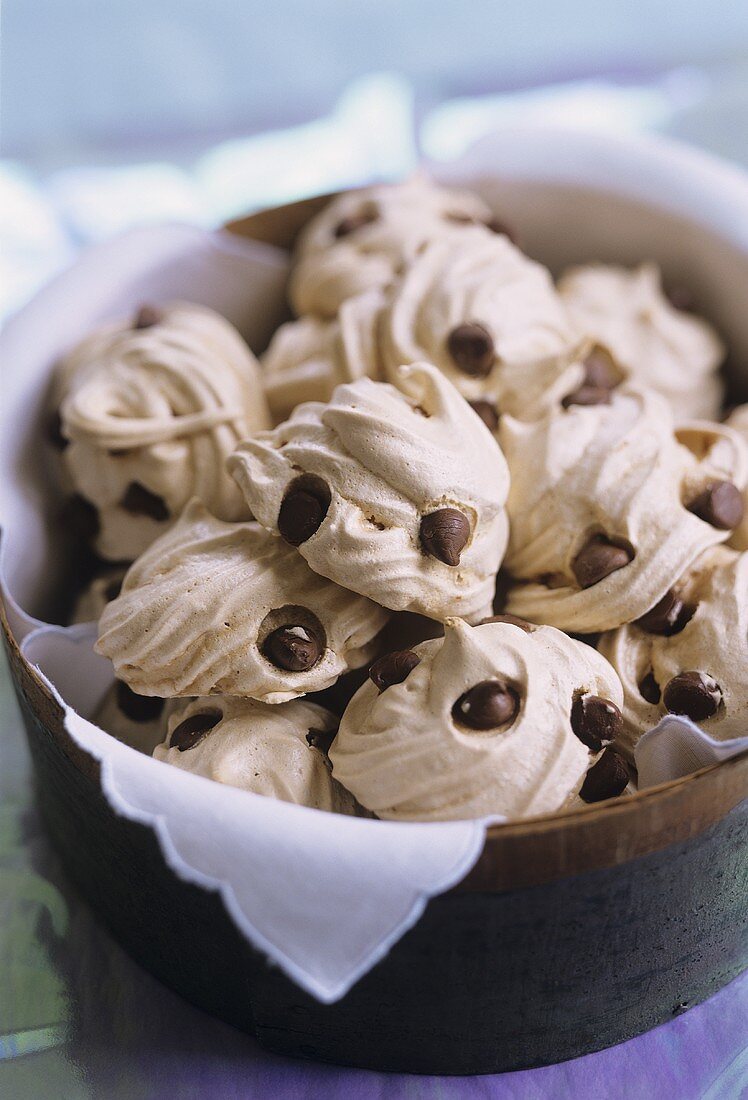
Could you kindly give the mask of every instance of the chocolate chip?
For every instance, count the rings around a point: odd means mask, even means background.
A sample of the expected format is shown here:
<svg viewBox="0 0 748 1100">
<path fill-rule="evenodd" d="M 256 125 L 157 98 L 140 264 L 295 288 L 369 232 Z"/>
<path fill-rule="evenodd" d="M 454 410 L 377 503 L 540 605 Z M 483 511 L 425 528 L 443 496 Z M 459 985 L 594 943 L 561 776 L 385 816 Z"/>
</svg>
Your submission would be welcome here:
<svg viewBox="0 0 748 1100">
<path fill-rule="evenodd" d="M 277 521 L 279 532 L 285 541 L 294 546 L 298 546 L 305 542 L 318 530 L 324 519 L 330 506 L 331 496 L 329 488 L 323 479 L 310 475 L 303 475 L 291 482 L 282 500 Z"/>
<path fill-rule="evenodd" d="M 47 428 L 47 438 L 50 444 L 57 450 L 62 451 L 68 447 L 70 440 L 63 434 L 62 427 L 62 419 L 58 410 L 50 416 Z"/>
<path fill-rule="evenodd" d="M 143 515 L 159 522 L 163 522 L 169 519 L 170 513 L 163 499 L 138 482 L 131 482 L 120 502 L 120 506 L 126 511 L 135 515 Z"/>
<path fill-rule="evenodd" d="M 571 711 L 571 726 L 577 737 L 592 751 L 597 752 L 616 738 L 622 729 L 623 721 L 621 712 L 617 705 L 611 701 L 596 695 L 581 695 L 574 699 Z"/>
<path fill-rule="evenodd" d="M 159 718 L 163 710 L 164 704 L 164 699 L 159 697 L 138 695 L 125 682 L 117 680 L 116 685 L 116 700 L 119 710 L 129 719 L 138 723 L 153 721 Z"/>
<path fill-rule="evenodd" d="M 595 345 L 584 360 L 584 382 L 586 386 L 602 389 L 612 390 L 621 382 L 621 374 L 609 352 L 603 346 Z"/>
<path fill-rule="evenodd" d="M 687 716 L 697 723 L 713 716 L 718 710 L 722 697 L 721 689 L 712 677 L 697 671 L 686 671 L 678 674 L 671 679 L 665 687 L 663 697 L 665 707 L 671 713 Z"/>
<path fill-rule="evenodd" d="M 267 636 L 261 648 L 262 654 L 277 667 L 290 672 L 308 671 L 319 661 L 323 652 L 323 646 L 320 639 L 312 631 L 301 625 L 287 625 L 278 628 Z"/>
<path fill-rule="evenodd" d="M 380 658 L 372 664 L 369 670 L 369 677 L 381 693 L 390 686 L 404 682 L 408 675 L 420 662 L 420 658 L 414 651 L 406 649 L 390 653 Z"/>
<path fill-rule="evenodd" d="M 328 730 L 314 729 L 310 729 L 306 735 L 306 740 L 309 746 L 321 752 L 327 757 L 330 748 L 337 734 L 337 729 Z"/>
<path fill-rule="evenodd" d="M 684 312 L 693 312 L 695 308 L 695 299 L 691 290 L 683 285 L 676 285 L 671 287 L 666 291 L 666 295 L 671 305 L 677 310 Z"/>
<path fill-rule="evenodd" d="M 676 594 L 674 590 L 670 589 L 665 594 L 660 601 L 651 608 L 646 614 L 635 620 L 635 624 L 648 633 L 663 636 L 671 636 L 682 631 L 693 616 L 695 608 L 687 604 Z"/>
<path fill-rule="evenodd" d="M 106 586 L 103 593 L 104 597 L 107 602 L 111 602 L 118 597 L 121 591 L 123 580 L 123 578 L 117 578 L 110 581 Z"/>
<path fill-rule="evenodd" d="M 594 535 L 581 549 L 572 563 L 572 569 L 578 583 L 582 589 L 589 588 L 630 563 L 634 556 L 633 550 L 618 544 L 602 535 Z"/>
<path fill-rule="evenodd" d="M 427 514 L 422 518 L 420 526 L 420 539 L 425 552 L 452 567 L 456 567 L 460 561 L 460 554 L 470 537 L 470 526 L 467 517 L 458 509 L 447 507 Z"/>
<path fill-rule="evenodd" d="M 352 214 L 345 217 L 337 224 L 333 231 L 333 236 L 337 239 L 345 237 L 363 227 L 374 222 L 378 219 L 378 213 L 374 207 L 363 209 L 357 213 Z"/>
<path fill-rule="evenodd" d="M 204 739 L 207 735 L 222 719 L 222 712 L 218 710 L 212 710 L 195 713 L 189 716 L 176 726 L 171 735 L 168 747 L 177 749 L 181 752 L 191 749 Z"/>
<path fill-rule="evenodd" d="M 489 430 L 494 433 L 498 427 L 499 421 L 499 414 L 495 403 L 485 400 L 469 401 L 470 406 L 477 414 Z"/>
<path fill-rule="evenodd" d="M 599 760 L 590 768 L 586 775 L 580 791 L 580 796 L 586 803 L 596 803 L 622 794 L 628 784 L 629 778 L 627 769 L 623 758 L 614 749 L 606 748 Z"/>
<path fill-rule="evenodd" d="M 509 613 L 500 613 L 487 618 L 481 621 L 478 625 L 484 625 L 494 623 L 505 623 L 516 626 L 527 633 L 531 633 L 536 629 L 536 625 L 531 623 L 524 619 Z"/>
<path fill-rule="evenodd" d="M 661 691 L 652 671 L 650 669 L 641 680 L 638 685 L 638 690 L 645 701 L 653 705 L 659 704 L 661 697 Z"/>
<path fill-rule="evenodd" d="M 473 322 L 457 325 L 447 336 L 447 349 L 455 365 L 464 373 L 472 377 L 486 377 L 490 372 L 495 362 L 495 349 L 492 336 L 483 325 Z"/>
<path fill-rule="evenodd" d="M 742 495 L 735 485 L 728 481 L 720 480 L 711 483 L 693 500 L 687 506 L 688 510 L 709 524 L 721 530 L 732 530 L 741 523 L 744 515 L 744 505 Z"/>
<path fill-rule="evenodd" d="M 501 680 L 486 680 L 477 684 L 462 695 L 452 707 L 452 716 L 455 722 L 470 729 L 483 730 L 498 728 L 514 720 L 519 709 L 519 698 L 517 692 L 505 682 Z"/>
<path fill-rule="evenodd" d="M 584 384 L 570 394 L 563 398 L 562 403 L 562 407 L 567 408 L 573 406 L 594 406 L 611 404 L 611 391 L 606 388 L 598 387 Z"/>
<path fill-rule="evenodd" d="M 63 509 L 63 514 L 61 518 L 63 526 L 69 527 L 75 537 L 84 541 L 93 541 L 98 535 L 100 528 L 98 511 L 92 503 L 79 494 L 73 494 L 66 502 Z"/>
<path fill-rule="evenodd" d="M 149 304 L 144 304 L 138 310 L 133 321 L 132 327 L 136 330 L 146 329 L 154 326 L 158 324 L 163 320 L 163 314 L 159 309 Z"/>
</svg>

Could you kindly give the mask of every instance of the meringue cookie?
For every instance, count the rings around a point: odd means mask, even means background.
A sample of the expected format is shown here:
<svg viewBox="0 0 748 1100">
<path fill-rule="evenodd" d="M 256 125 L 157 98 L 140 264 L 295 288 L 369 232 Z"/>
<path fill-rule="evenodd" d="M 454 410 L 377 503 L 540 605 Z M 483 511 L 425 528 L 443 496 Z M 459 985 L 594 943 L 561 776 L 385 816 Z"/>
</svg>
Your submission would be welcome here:
<svg viewBox="0 0 748 1100">
<path fill-rule="evenodd" d="M 468 401 L 492 400 L 500 411 L 523 417 L 536 417 L 582 382 L 581 350 L 586 344 L 570 323 L 547 270 L 524 255 L 506 238 L 474 225 L 458 236 L 432 241 L 411 264 L 392 292 L 379 323 L 379 347 L 386 379 L 396 382 L 399 365 L 424 360 L 432 362 L 448 377 Z"/>
<path fill-rule="evenodd" d="M 162 698 L 136 695 L 123 681 L 115 681 L 104 695 L 92 717 L 94 723 L 117 740 L 140 752 L 150 755 L 166 734 L 168 718 L 173 702 Z"/>
<path fill-rule="evenodd" d="M 224 696 L 194 699 L 170 715 L 166 739 L 153 750 L 154 757 L 180 768 L 224 784 L 284 801 L 327 811 L 354 815 L 358 811 L 354 798 L 332 777 L 325 747 L 334 734 L 336 719 L 322 707 L 299 700 L 272 706 L 257 701 Z"/>
<path fill-rule="evenodd" d="M 624 385 L 611 393 L 609 403 L 590 406 L 573 405 L 532 424 L 502 417 L 498 435 L 510 468 L 511 488 L 507 506 L 510 518 L 510 539 L 504 566 L 518 583 L 508 592 L 507 609 L 515 614 L 580 634 L 613 629 L 635 619 L 650 609 L 703 551 L 729 537 L 730 532 L 697 515 L 699 497 L 712 485 L 727 478 L 741 488 L 748 477 L 748 454 L 737 435 L 717 424 L 691 425 L 679 443 L 666 400 L 657 393 Z M 711 453 L 719 457 L 712 466 Z"/>
<path fill-rule="evenodd" d="M 743 490 L 744 508 L 744 513 L 742 521 L 734 531 L 729 541 L 729 545 L 737 550 L 748 550 L 748 486 Z M 726 424 L 733 430 L 739 433 L 748 446 L 748 403 L 737 407 L 727 419 Z"/>
<path fill-rule="evenodd" d="M 127 566 L 115 566 L 107 569 L 93 578 L 77 597 L 70 620 L 72 624 L 98 621 L 106 605 L 118 596 L 121 589 L 122 582 L 127 571 Z"/>
<path fill-rule="evenodd" d="M 174 521 L 188 500 L 196 493 L 221 519 L 246 519 L 246 508 L 225 469 L 225 458 L 248 432 L 271 425 L 257 362 L 232 325 L 210 309 L 187 303 L 173 303 L 156 311 L 145 307 L 135 318 L 102 327 L 77 346 L 58 367 L 55 389 L 59 407 L 63 441 L 62 461 L 75 490 L 98 509 L 97 553 L 108 560 L 132 560 Z"/>
<path fill-rule="evenodd" d="M 721 546 L 706 551 L 668 594 L 667 602 L 644 619 L 603 635 L 598 647 L 619 673 L 624 689 L 624 731 L 620 743 L 631 755 L 639 737 L 669 711 L 688 714 L 711 736 L 721 741 L 745 735 L 748 728 L 748 552 L 740 553 Z M 685 682 L 673 679 L 690 673 Z"/>
<path fill-rule="evenodd" d="M 336 320 L 308 316 L 282 325 L 276 332 L 267 350 L 261 358 L 265 391 L 273 418 L 276 423 L 288 418 L 297 405 L 310 401 L 329 401 L 336 386 L 366 376 L 376 378 L 378 374 L 378 357 L 376 347 L 376 322 L 383 303 L 383 293 L 375 289 L 343 302 Z"/>
<path fill-rule="evenodd" d="M 615 672 L 596 651 L 554 629 L 494 621 L 472 628 L 460 619 L 448 619 L 444 637 L 415 646 L 405 678 L 380 688 L 371 680 L 360 689 L 346 709 L 330 753 L 334 775 L 368 808 L 383 818 L 403 820 L 445 820 L 500 815 L 512 820 L 556 811 L 572 804 L 602 744 L 590 748 L 571 728 L 574 702 L 594 696 L 616 716 L 624 694 Z M 470 709 L 476 690 L 499 683 L 499 702 L 510 700 L 503 713 L 489 702 Z M 501 725 L 486 727 L 496 718 L 503 718 Z"/>
<path fill-rule="evenodd" d="M 367 290 L 385 287 L 414 256 L 422 244 L 439 236 L 459 234 L 468 224 L 492 222 L 492 211 L 479 197 L 466 191 L 442 188 L 419 176 L 395 185 L 380 185 L 341 194 L 306 225 L 297 244 L 295 265 L 290 276 L 289 295 L 292 306 L 298 314 L 314 313 L 326 317 L 334 317 L 342 302 Z"/>
<path fill-rule="evenodd" d="M 332 685 L 341 673 L 368 661 L 368 645 L 386 621 L 387 614 L 373 603 L 324 580 L 311 571 L 297 552 L 253 522 L 227 523 L 212 516 L 200 501 L 192 500 L 175 526 L 151 546 L 128 571 L 120 596 L 106 607 L 99 622 L 98 652 L 112 660 L 117 675 L 139 694 L 165 697 L 230 693 L 276 704 Z"/>
<path fill-rule="evenodd" d="M 243 442 L 228 463 L 259 523 L 293 543 L 314 571 L 393 610 L 411 610 L 439 620 L 457 614 L 469 619 L 490 615 L 496 576 L 507 540 L 507 522 L 504 505 L 509 486 L 505 460 L 495 440 L 446 378 L 434 366 L 420 364 L 401 369 L 400 389 L 366 379 L 338 387 L 328 405 L 310 403 L 299 407 L 288 422 Z"/>
<path fill-rule="evenodd" d="M 631 381 L 650 386 L 666 397 L 677 418 L 717 418 L 722 401 L 723 387 L 716 373 L 724 357 L 724 347 L 711 326 L 699 317 L 675 308 L 663 293 L 660 270 L 655 264 L 647 263 L 633 269 L 614 265 L 594 264 L 568 269 L 559 280 L 558 289 L 572 319 L 582 332 L 608 347 Z"/>
</svg>

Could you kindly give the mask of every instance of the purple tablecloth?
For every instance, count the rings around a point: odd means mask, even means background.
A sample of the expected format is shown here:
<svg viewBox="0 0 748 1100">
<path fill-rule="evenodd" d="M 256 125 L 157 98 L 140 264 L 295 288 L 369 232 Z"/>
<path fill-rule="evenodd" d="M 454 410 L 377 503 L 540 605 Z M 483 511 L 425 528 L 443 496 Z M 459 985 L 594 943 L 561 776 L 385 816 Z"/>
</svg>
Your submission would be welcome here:
<svg viewBox="0 0 748 1100">
<path fill-rule="evenodd" d="M 45 837 L 31 798 L 29 767 L 15 703 L 3 668 L 0 705 L 0 1097 L 16 1100 L 47 1098 L 107 1100 L 203 1100 L 265 1097 L 327 1100 L 492 1097 L 513 1100 L 735 1100 L 748 1096 L 748 973 L 706 1003 L 687 1012 L 666 1025 L 618 1047 L 556 1066 L 490 1077 L 450 1078 L 394 1076 L 288 1060 L 265 1053 L 251 1039 L 192 1008 L 131 962 L 100 926 L 66 881 Z"/>
</svg>

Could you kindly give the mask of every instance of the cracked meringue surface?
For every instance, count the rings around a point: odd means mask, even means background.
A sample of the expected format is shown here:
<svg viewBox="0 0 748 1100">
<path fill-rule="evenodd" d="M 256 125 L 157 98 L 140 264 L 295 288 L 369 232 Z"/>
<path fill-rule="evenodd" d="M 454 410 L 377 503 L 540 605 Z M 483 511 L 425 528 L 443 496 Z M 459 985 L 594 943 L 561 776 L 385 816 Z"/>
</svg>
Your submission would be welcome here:
<svg viewBox="0 0 748 1100">
<path fill-rule="evenodd" d="M 507 506 L 510 518 L 510 538 L 504 566 L 517 583 L 508 591 L 507 610 L 536 622 L 544 622 L 572 632 L 589 633 L 612 629 L 640 617 L 657 603 L 684 571 L 710 546 L 726 541 L 731 532 L 698 502 L 716 486 L 729 484 L 735 494 L 748 480 L 748 453 L 737 434 L 713 423 L 691 424 L 678 441 L 666 400 L 651 390 L 622 386 L 610 394 L 609 403 L 587 406 L 572 405 L 532 424 L 502 417 L 498 435 L 510 469 L 511 485 Z"/>
<path fill-rule="evenodd" d="M 745 735 L 748 728 L 748 552 L 739 553 L 723 545 L 707 550 L 675 585 L 670 601 L 676 600 L 680 610 L 668 616 L 651 617 L 602 635 L 598 648 L 616 670 L 624 687 L 622 746 L 631 754 L 639 737 L 669 712 L 687 714 L 717 741 Z"/>
<path fill-rule="evenodd" d="M 334 317 L 344 300 L 368 290 L 386 287 L 413 258 L 424 243 L 437 237 L 459 235 L 468 225 L 492 222 L 492 211 L 478 196 L 467 191 L 440 187 L 420 175 L 400 183 L 379 185 L 340 194 L 306 225 L 299 238 L 289 284 L 289 297 L 295 313 Z"/>
<path fill-rule="evenodd" d="M 171 713 L 165 738 L 153 751 L 154 757 L 179 768 L 230 786 L 284 801 L 327 811 L 352 815 L 360 812 L 353 797 L 332 776 L 326 748 L 335 731 L 337 723 L 333 715 L 320 706 L 300 699 L 272 706 L 255 700 L 218 695 L 192 700 Z"/>
<path fill-rule="evenodd" d="M 399 388 L 365 379 L 336 388 L 329 404 L 311 403 L 298 407 L 290 419 L 271 432 L 260 432 L 240 445 L 228 463 L 254 516 L 268 530 L 281 533 L 317 573 L 392 610 L 410 610 L 438 620 L 455 614 L 471 620 L 490 614 L 496 576 L 507 540 L 507 521 L 504 504 L 508 490 L 508 472 L 504 458 L 494 438 L 446 378 L 432 365 L 420 364 L 402 368 Z"/>
<path fill-rule="evenodd" d="M 616 265 L 593 264 L 571 268 L 564 273 L 558 283 L 558 290 L 571 318 L 583 334 L 606 345 L 631 381 L 652 387 L 666 398 L 677 418 L 718 418 L 724 389 L 717 373 L 726 352 L 714 329 L 702 318 L 673 306 L 664 292 L 659 268 L 654 263 L 644 263 L 631 269 Z"/>
<path fill-rule="evenodd" d="M 443 637 L 414 646 L 405 676 L 398 683 L 366 682 L 349 703 L 330 751 L 334 775 L 369 809 L 381 817 L 396 820 L 442 820 L 501 815 L 511 820 L 559 810 L 573 803 L 601 746 L 589 747 L 572 728 L 574 700 L 590 697 L 606 702 L 614 715 L 624 696 L 616 672 L 594 649 L 550 627 L 495 621 L 472 627 L 459 619 L 448 619 Z M 470 700 L 478 694 L 478 703 L 471 709 Z"/>
<path fill-rule="evenodd" d="M 295 550 L 254 522 L 229 523 L 213 517 L 200 501 L 191 501 L 177 524 L 146 551 L 127 572 L 119 597 L 106 606 L 100 620 L 97 651 L 112 660 L 116 675 L 140 695 L 172 696 L 230 694 L 276 703 L 331 686 L 342 672 L 368 662 L 368 645 L 387 620 L 387 613 L 370 601 L 345 590 L 314 573 Z"/>
<path fill-rule="evenodd" d="M 97 512 L 96 552 L 105 560 L 131 561 L 173 523 L 188 500 L 196 494 L 220 517 L 233 520 L 247 517 L 246 508 L 224 466 L 227 457 L 243 437 L 253 430 L 269 427 L 270 419 L 257 361 L 234 328 L 213 310 L 189 303 L 173 303 L 156 309 L 144 306 L 135 317 L 102 327 L 76 346 L 58 367 L 54 389 L 59 409 L 61 460 L 72 486 Z"/>
</svg>

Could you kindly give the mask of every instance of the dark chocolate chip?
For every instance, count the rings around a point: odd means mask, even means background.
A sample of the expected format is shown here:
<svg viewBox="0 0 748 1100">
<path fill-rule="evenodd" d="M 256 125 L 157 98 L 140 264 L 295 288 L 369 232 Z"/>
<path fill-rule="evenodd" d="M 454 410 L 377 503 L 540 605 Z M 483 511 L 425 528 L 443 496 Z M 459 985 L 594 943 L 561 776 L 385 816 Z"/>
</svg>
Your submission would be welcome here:
<svg viewBox="0 0 748 1100">
<path fill-rule="evenodd" d="M 617 737 L 622 729 L 623 721 L 621 712 L 617 705 L 611 701 L 595 695 L 581 695 L 574 699 L 571 712 L 571 726 L 576 735 L 591 751 L 598 752 Z"/>
<path fill-rule="evenodd" d="M 420 658 L 414 651 L 406 649 L 390 653 L 380 658 L 372 664 L 369 670 L 369 676 L 381 693 L 390 686 L 404 682 L 408 675 L 420 662 Z"/>
<path fill-rule="evenodd" d="M 133 329 L 140 330 L 150 328 L 160 323 L 163 318 L 162 312 L 157 308 L 148 304 L 144 304 L 138 310 L 133 321 Z"/>
<path fill-rule="evenodd" d="M 285 541 L 294 546 L 298 546 L 305 542 L 318 530 L 324 519 L 330 506 L 331 496 L 329 488 L 322 479 L 309 475 L 304 475 L 291 482 L 282 500 L 277 521 L 279 532 Z"/>
<path fill-rule="evenodd" d="M 363 227 L 374 222 L 378 219 L 378 214 L 375 208 L 366 208 L 357 213 L 352 214 L 345 217 L 337 224 L 333 231 L 333 236 L 337 239 L 343 238 Z"/>
<path fill-rule="evenodd" d="M 524 619 L 509 613 L 504 612 L 492 616 L 480 621 L 479 625 L 484 625 L 494 623 L 505 623 L 516 626 L 528 633 L 532 632 L 536 629 L 536 625 L 531 623 Z"/>
<path fill-rule="evenodd" d="M 314 729 L 309 730 L 306 736 L 306 740 L 309 746 L 318 750 L 327 756 L 330 748 L 337 734 L 337 729 L 328 730 Z"/>
<path fill-rule="evenodd" d="M 222 720 L 222 712 L 218 710 L 210 710 L 196 713 L 189 716 L 176 726 L 170 737 L 169 746 L 183 752 L 193 748 L 206 737 L 209 732 Z"/>
<path fill-rule="evenodd" d="M 494 433 L 498 427 L 499 421 L 499 414 L 495 403 L 487 400 L 475 400 L 469 402 L 470 406 L 477 414 L 489 430 Z"/>
<path fill-rule="evenodd" d="M 301 672 L 310 670 L 321 658 L 323 651 L 321 640 L 305 626 L 289 624 L 278 628 L 268 635 L 261 647 L 261 651 L 266 658 L 278 668 L 292 672 Z"/>
<path fill-rule="evenodd" d="M 633 551 L 616 543 L 602 535 L 594 535 L 581 549 L 572 563 L 572 569 L 578 583 L 582 589 L 589 588 L 630 563 L 634 556 Z"/>
<path fill-rule="evenodd" d="M 647 672 L 638 685 L 638 689 L 642 697 L 647 702 L 653 705 L 659 704 L 661 697 L 661 691 L 652 671 Z"/>
<path fill-rule="evenodd" d="M 587 803 L 594 803 L 619 796 L 625 789 L 628 784 L 629 776 L 624 760 L 616 751 L 607 747 L 600 758 L 589 770 L 586 775 L 580 791 L 580 798 Z"/>
<path fill-rule="evenodd" d="M 422 518 L 420 526 L 420 539 L 425 552 L 452 567 L 459 565 L 460 555 L 470 536 L 470 524 L 463 512 L 455 508 L 447 507 L 427 514 Z"/>
<path fill-rule="evenodd" d="M 513 721 L 519 711 L 519 696 L 515 690 L 502 680 L 486 680 L 477 684 L 462 695 L 452 707 L 452 717 L 456 723 L 474 730 L 487 730 L 497 728 Z"/>
<path fill-rule="evenodd" d="M 472 377 L 486 377 L 490 372 L 495 362 L 495 349 L 493 339 L 490 333 L 482 324 L 472 322 L 457 325 L 447 336 L 447 349 L 455 365 L 464 373 Z"/>
<path fill-rule="evenodd" d="M 170 513 L 163 499 L 138 482 L 130 482 L 119 505 L 126 511 L 134 515 L 143 515 L 162 523 L 170 518 Z"/>
<path fill-rule="evenodd" d="M 63 510 L 62 521 L 63 526 L 69 527 L 75 537 L 84 541 L 93 541 L 98 535 L 100 528 L 98 511 L 92 503 L 79 494 L 74 494 L 66 502 Z"/>
<path fill-rule="evenodd" d="M 108 583 L 104 589 L 104 597 L 107 602 L 111 602 L 118 597 L 121 591 L 123 580 L 123 578 L 115 578 Z"/>
<path fill-rule="evenodd" d="M 713 716 L 718 710 L 722 697 L 721 688 L 711 676 L 697 671 L 685 671 L 674 676 L 666 685 L 663 694 L 663 701 L 666 708 L 670 713 L 687 716 L 697 723 Z"/>
<path fill-rule="evenodd" d="M 135 693 L 125 682 L 118 680 L 116 684 L 116 700 L 119 710 L 129 719 L 138 723 L 144 723 L 158 719 L 164 708 L 164 698 L 152 696 L 145 696 Z"/>
<path fill-rule="evenodd" d="M 70 441 L 63 433 L 62 419 L 58 410 L 50 416 L 47 428 L 47 438 L 50 444 L 57 450 L 62 451 L 66 449 Z"/>
<path fill-rule="evenodd" d="M 682 631 L 693 616 L 696 608 L 687 604 L 678 596 L 674 590 L 670 589 L 665 594 L 660 601 L 656 604 L 645 614 L 635 621 L 635 625 L 648 633 L 663 636 L 671 636 Z"/>
<path fill-rule="evenodd" d="M 732 530 L 741 523 L 744 515 L 744 505 L 742 495 L 735 485 L 728 481 L 720 480 L 711 483 L 693 500 L 687 506 L 688 510 L 709 524 L 721 530 Z"/>
<path fill-rule="evenodd" d="M 595 345 L 584 360 L 584 382 L 586 386 L 602 389 L 612 390 L 621 382 L 621 375 L 610 353 L 600 345 Z"/>
<path fill-rule="evenodd" d="M 584 406 L 586 407 L 610 404 L 611 400 L 611 391 L 607 388 L 598 387 L 590 385 L 584 384 L 574 391 L 562 399 L 562 407 L 567 408 L 573 406 Z"/>
</svg>

